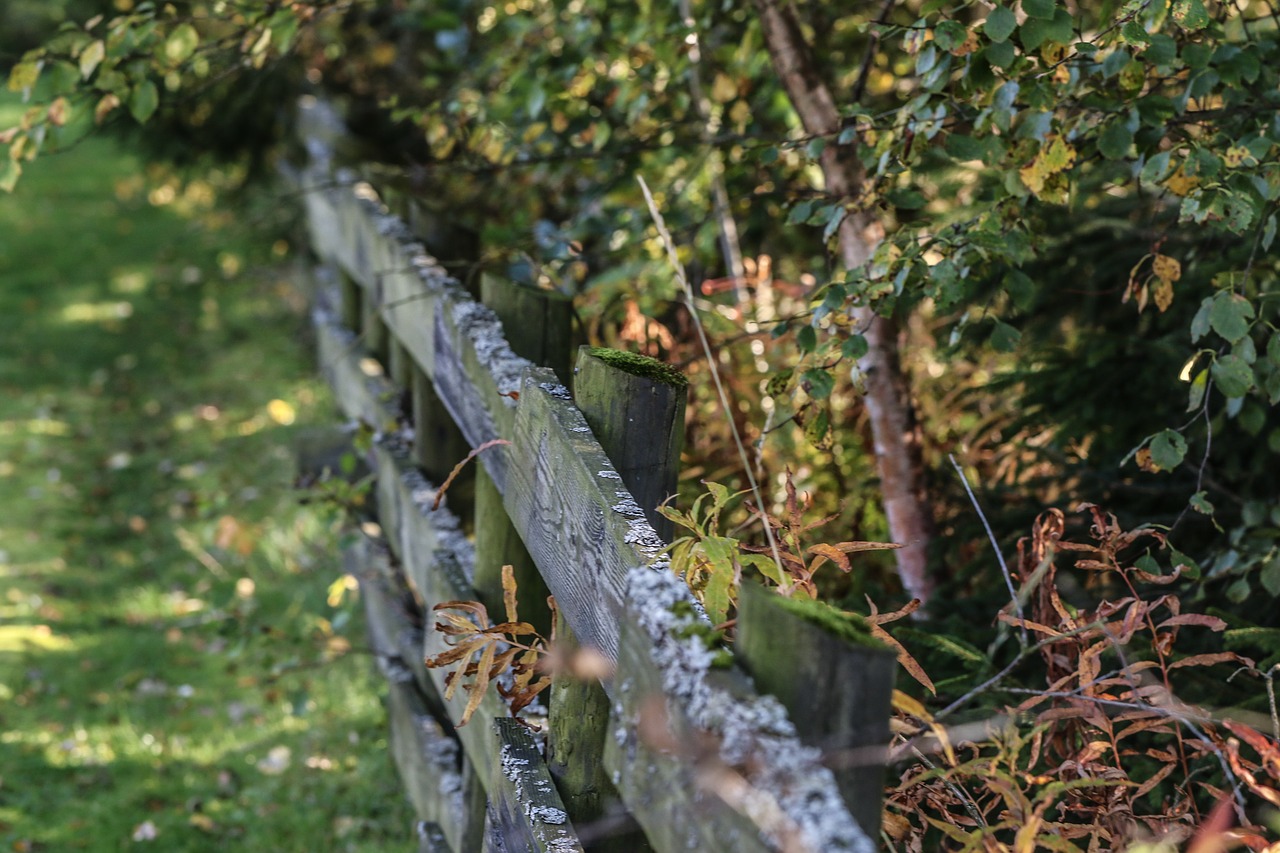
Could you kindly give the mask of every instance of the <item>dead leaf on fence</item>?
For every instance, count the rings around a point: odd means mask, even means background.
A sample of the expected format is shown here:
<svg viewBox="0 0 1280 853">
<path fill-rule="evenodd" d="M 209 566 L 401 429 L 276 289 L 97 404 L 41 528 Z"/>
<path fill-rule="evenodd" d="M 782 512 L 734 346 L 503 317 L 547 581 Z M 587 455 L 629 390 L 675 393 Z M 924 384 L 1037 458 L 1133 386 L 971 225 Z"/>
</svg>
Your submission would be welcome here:
<svg viewBox="0 0 1280 853">
<path fill-rule="evenodd" d="M 460 686 L 469 696 L 458 724 L 464 726 L 481 704 L 490 683 L 496 684 L 498 692 L 515 717 L 552 683 L 552 675 L 541 663 L 548 656 L 551 642 L 540 635 L 533 625 L 519 620 L 516 582 L 512 565 L 504 565 L 502 571 L 503 595 L 507 621 L 492 624 L 484 604 L 474 601 L 446 601 L 433 607 L 440 621 L 435 623 L 435 630 L 444 635 L 450 647 L 443 652 L 427 658 L 425 662 L 428 668 L 456 666 L 446 677 L 445 700 L 452 700 Z M 511 675 L 510 686 L 496 679 L 508 671 Z M 555 612 L 554 598 L 548 598 L 554 620 Z"/>
<path fill-rule="evenodd" d="M 439 487 L 431 507 L 433 511 L 438 509 L 449 487 L 467 464 L 480 453 L 495 446 L 510 445 L 510 441 L 503 439 L 494 439 L 483 443 L 474 449 L 461 461 L 453 468 L 443 484 Z"/>
</svg>

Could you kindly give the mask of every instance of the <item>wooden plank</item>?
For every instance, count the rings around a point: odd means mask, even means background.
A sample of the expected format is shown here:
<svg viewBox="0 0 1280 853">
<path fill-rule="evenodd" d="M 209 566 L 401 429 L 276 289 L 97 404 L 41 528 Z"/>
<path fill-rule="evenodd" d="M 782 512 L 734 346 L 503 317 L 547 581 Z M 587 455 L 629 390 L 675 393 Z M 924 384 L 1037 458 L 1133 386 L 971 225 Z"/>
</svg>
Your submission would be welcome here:
<svg viewBox="0 0 1280 853">
<path fill-rule="evenodd" d="M 363 421 L 380 430 L 396 424 L 399 412 L 397 403 L 398 391 L 383 374 L 381 365 L 367 354 L 354 333 L 346 329 L 330 314 L 317 308 L 313 313 L 321 371 L 332 387 L 340 408 L 349 416 Z"/>
<path fill-rule="evenodd" d="M 503 850 L 513 853 L 570 853 L 583 850 L 534 740 L 527 728 L 515 719 L 505 718 L 493 721 L 493 730 L 499 744 L 498 761 L 494 769 L 486 831 L 486 849 Z"/>
<path fill-rule="evenodd" d="M 439 825 L 426 821 L 420 821 L 416 827 L 418 839 L 418 853 L 452 853 L 453 848 L 449 845 L 448 841 Z"/>
<path fill-rule="evenodd" d="M 897 666 L 894 654 L 859 625 L 821 601 L 785 599 L 759 584 L 747 580 L 741 585 L 734 655 L 754 681 L 758 691 L 777 697 L 787 709 L 803 743 L 819 750 L 831 766 L 844 799 L 858 823 L 872 838 L 879 835 L 884 775 L 882 762 L 872 759 L 837 761 L 856 757 L 861 749 L 868 755 L 883 753 L 883 746 L 888 743 L 893 681 Z M 777 642 L 779 637 L 788 638 L 785 644 Z"/>
<path fill-rule="evenodd" d="M 419 819 L 436 824 L 450 847 L 461 850 L 462 826 L 460 820 L 465 812 L 463 795 L 464 785 L 459 766 L 459 743 L 445 731 L 430 713 L 421 696 L 411 683 L 393 683 L 388 691 L 389 747 L 407 795 Z"/>
<path fill-rule="evenodd" d="M 627 571 L 659 561 L 663 544 L 628 491 L 567 391 L 549 370 L 535 367 L 526 373 L 514 427 L 510 457 L 520 462 L 510 468 L 511 483 L 503 498 L 510 516 L 580 642 L 615 660 Z"/>
<path fill-rule="evenodd" d="M 421 690 L 433 713 L 443 717 L 444 709 L 430 679 L 421 654 L 423 643 L 423 615 L 414 595 L 391 560 L 385 543 L 362 538 L 344 551 L 348 572 L 357 577 L 366 618 L 366 628 L 370 644 L 384 675 L 391 681 L 412 681 Z"/>
<path fill-rule="evenodd" d="M 698 849 L 746 851 L 796 849 L 874 853 L 875 845 L 846 810 L 829 769 L 819 764 L 817 751 L 800 744 L 782 706 L 774 698 L 754 696 L 743 676 L 713 667 L 714 656 L 700 637 L 709 627 L 683 582 L 667 571 L 636 569 L 630 574 L 620 656 L 613 686 L 614 710 L 611 735 L 606 741 L 605 763 L 628 808 L 639 822 L 657 851 Z"/>
</svg>

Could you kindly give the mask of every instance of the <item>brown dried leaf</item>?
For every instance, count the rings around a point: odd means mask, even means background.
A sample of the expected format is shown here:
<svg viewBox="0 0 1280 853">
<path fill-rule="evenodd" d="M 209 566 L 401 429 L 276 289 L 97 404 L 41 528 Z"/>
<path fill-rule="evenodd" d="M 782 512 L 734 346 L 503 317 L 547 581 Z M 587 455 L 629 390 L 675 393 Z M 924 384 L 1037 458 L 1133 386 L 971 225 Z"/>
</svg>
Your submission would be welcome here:
<svg viewBox="0 0 1280 853">
<path fill-rule="evenodd" d="M 1196 655 L 1176 661 L 1168 666 L 1169 670 L 1191 666 L 1206 666 L 1229 662 L 1255 668 L 1255 662 L 1248 657 L 1232 652 L 1221 652 L 1219 653 L 1208 653 Z"/>
<path fill-rule="evenodd" d="M 507 564 L 502 567 L 501 571 L 504 605 L 508 622 L 518 622 L 517 599 L 517 587 L 514 575 L 514 566 Z"/>
<path fill-rule="evenodd" d="M 494 643 L 490 643 L 485 646 L 480 659 L 474 681 L 466 686 L 469 697 L 461 717 L 458 723 L 458 727 L 465 726 L 481 704 L 490 679 L 490 673 L 494 660 L 496 647 Z"/>
<path fill-rule="evenodd" d="M 1160 629 L 1174 626 L 1191 625 L 1206 627 L 1216 632 L 1221 632 L 1228 626 L 1224 620 L 1205 614 L 1176 614 L 1159 623 L 1156 627 Z"/>
</svg>

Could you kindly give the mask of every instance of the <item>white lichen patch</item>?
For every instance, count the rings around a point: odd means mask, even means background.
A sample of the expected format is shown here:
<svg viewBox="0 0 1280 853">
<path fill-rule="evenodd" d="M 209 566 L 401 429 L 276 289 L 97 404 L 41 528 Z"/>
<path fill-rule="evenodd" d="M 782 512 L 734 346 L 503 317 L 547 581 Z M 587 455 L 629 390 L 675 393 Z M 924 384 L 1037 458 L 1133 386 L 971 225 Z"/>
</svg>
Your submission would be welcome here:
<svg viewBox="0 0 1280 853">
<path fill-rule="evenodd" d="M 532 822 L 539 822 L 552 825 L 564 825 L 568 819 L 565 811 L 558 808 L 528 804 L 526 811 L 526 817 Z"/>
<path fill-rule="evenodd" d="M 539 387 L 550 396 L 557 399 L 568 401 L 572 401 L 572 395 L 564 385 L 559 383 L 544 382 L 539 384 Z"/>
<path fill-rule="evenodd" d="M 453 295 L 449 308 L 453 326 L 475 351 L 477 361 L 491 376 L 500 394 L 509 395 L 518 391 L 525 370 L 533 366 L 531 362 L 516 355 L 505 338 L 501 322 L 492 310 L 476 302 L 459 289 Z M 502 396 L 504 405 L 515 406 L 515 399 L 509 396 Z"/>
<path fill-rule="evenodd" d="M 721 761 L 741 769 L 753 789 L 741 806 L 773 841 L 781 846 L 785 838 L 778 836 L 776 813 L 780 811 L 792 831 L 798 833 L 808 850 L 873 853 L 875 845 L 851 817 L 840 796 L 832 772 L 820 764 L 818 751 L 800 744 L 781 704 L 769 697 L 745 700 L 712 683 L 708 677 L 714 655 L 697 635 L 681 637 L 694 626 L 710 627 L 704 615 L 698 614 L 687 586 L 670 572 L 637 567 L 628 574 L 627 604 L 653 645 L 652 658 L 662 677 L 662 686 L 669 703 L 682 710 L 691 723 L 719 737 Z"/>
<path fill-rule="evenodd" d="M 621 480 L 621 475 L 617 472 L 611 469 L 605 469 L 597 471 L 597 476 L 603 479 Z"/>
</svg>

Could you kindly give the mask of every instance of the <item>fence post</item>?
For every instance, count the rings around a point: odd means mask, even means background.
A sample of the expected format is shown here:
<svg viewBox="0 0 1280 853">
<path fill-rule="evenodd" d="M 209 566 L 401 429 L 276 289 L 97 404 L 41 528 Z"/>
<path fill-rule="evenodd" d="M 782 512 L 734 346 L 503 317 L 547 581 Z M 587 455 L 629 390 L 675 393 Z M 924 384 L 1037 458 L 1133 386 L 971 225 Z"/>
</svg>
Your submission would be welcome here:
<svg viewBox="0 0 1280 853">
<path fill-rule="evenodd" d="M 869 837 L 879 837 L 884 756 L 881 750 L 888 743 L 895 656 L 871 636 L 863 625 L 820 601 L 784 597 L 758 583 L 745 579 L 740 590 L 734 657 L 752 677 L 760 694 L 772 694 L 784 704 L 802 742 L 822 750 L 825 763 L 832 768 L 842 795 L 854 818 Z"/>
<path fill-rule="evenodd" d="M 504 565 L 511 564 L 519 593 L 520 617 L 546 635 L 551 630 L 551 616 L 546 600 L 549 594 L 545 582 L 506 513 L 502 495 L 483 466 L 476 469 L 476 556 L 474 586 L 481 599 L 497 620 L 502 599 L 501 570 Z M 480 285 L 482 302 L 497 314 L 513 352 L 541 366 L 550 367 L 563 377 L 568 374 L 572 311 L 572 300 L 557 292 L 532 288 L 490 275 L 481 275 Z"/>
<path fill-rule="evenodd" d="M 656 506 L 674 491 L 679 472 L 679 452 L 683 439 L 686 379 L 674 369 L 655 360 L 633 354 L 584 346 L 579 349 L 574 375 L 574 400 L 628 489 L 659 532 L 665 527 L 669 541 L 670 527 L 656 512 Z M 571 815 L 583 836 L 589 836 L 589 823 L 603 819 L 618 797 L 603 765 L 610 706 L 608 698 L 598 681 L 558 678 L 552 687 L 546 759 Z M 625 833 L 615 834 L 590 847 L 594 850 L 648 850 L 644 836 L 631 825 Z M 578 645 L 563 616 L 557 622 L 558 646 L 570 656 Z"/>
<path fill-rule="evenodd" d="M 657 507 L 676 491 L 684 433 L 684 419 L 688 380 L 674 368 L 652 358 L 623 351 L 583 346 L 579 350 L 574 379 L 574 400 L 626 486 L 659 536 L 669 543 L 674 526 L 657 512 Z"/>
</svg>

